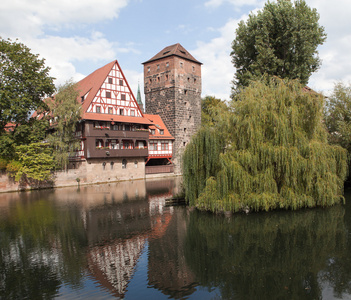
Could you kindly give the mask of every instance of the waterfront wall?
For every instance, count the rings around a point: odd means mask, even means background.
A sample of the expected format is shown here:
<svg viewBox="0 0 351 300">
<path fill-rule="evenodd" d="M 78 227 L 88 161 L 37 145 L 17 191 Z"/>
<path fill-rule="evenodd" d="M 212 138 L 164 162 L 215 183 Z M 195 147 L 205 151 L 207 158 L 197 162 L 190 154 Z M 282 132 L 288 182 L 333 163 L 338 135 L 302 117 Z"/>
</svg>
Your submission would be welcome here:
<svg viewBox="0 0 351 300">
<path fill-rule="evenodd" d="M 146 178 L 145 171 L 145 163 L 143 158 L 139 158 L 127 159 L 126 162 L 121 159 L 113 159 L 106 158 L 106 160 L 93 160 L 71 163 L 67 171 L 58 171 L 53 174 L 53 182 L 43 182 L 39 184 L 24 182 L 15 182 L 14 178 L 5 172 L 0 173 L 0 192 L 8 192 L 25 190 L 43 188 L 77 186 L 79 181 L 79 185 L 93 184 L 140 179 Z M 162 174 L 153 174 L 152 177 L 159 176 L 163 177 L 172 175 L 173 177 L 174 173 L 166 173 Z"/>
</svg>

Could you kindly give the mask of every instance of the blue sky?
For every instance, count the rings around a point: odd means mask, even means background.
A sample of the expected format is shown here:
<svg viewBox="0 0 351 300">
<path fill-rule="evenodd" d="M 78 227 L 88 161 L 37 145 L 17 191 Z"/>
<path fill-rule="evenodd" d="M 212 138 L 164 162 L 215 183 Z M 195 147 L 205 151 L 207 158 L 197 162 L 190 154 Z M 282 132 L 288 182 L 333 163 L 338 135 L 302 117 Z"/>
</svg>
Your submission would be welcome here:
<svg viewBox="0 0 351 300">
<path fill-rule="evenodd" d="M 3 0 L 0 12 L 0 37 L 5 38 L 18 39 L 46 60 L 46 64 L 51 68 L 51 75 L 56 78 L 56 84 L 61 84 L 71 78 L 76 81 L 116 58 L 135 94 L 139 82 L 143 92 L 143 70 L 142 63 L 147 60 L 167 46 L 177 43 L 181 44 L 197 59 L 202 62 L 202 96 L 210 95 L 223 99 L 229 99 L 231 83 L 235 70 L 230 60 L 231 43 L 234 38 L 238 22 L 246 19 L 249 13 L 261 9 L 266 1 L 256 0 L 170 0 L 166 1 L 154 0 L 22 0 Z M 310 88 L 328 93 L 337 81 L 351 82 L 351 21 L 349 17 L 351 10 L 351 0 L 306 0 L 309 6 L 317 9 L 320 14 L 320 24 L 324 26 L 328 36 L 326 43 L 319 48 L 322 65 L 321 69 L 311 77 L 309 84 Z"/>
</svg>

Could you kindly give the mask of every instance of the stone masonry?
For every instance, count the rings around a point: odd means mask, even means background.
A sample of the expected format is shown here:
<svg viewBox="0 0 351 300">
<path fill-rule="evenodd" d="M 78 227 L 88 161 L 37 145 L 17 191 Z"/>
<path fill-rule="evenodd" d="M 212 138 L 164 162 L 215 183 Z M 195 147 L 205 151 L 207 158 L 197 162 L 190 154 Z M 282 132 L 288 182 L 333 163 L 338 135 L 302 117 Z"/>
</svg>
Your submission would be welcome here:
<svg viewBox="0 0 351 300">
<path fill-rule="evenodd" d="M 158 54 L 148 61 L 144 63 L 144 87 L 146 112 L 150 114 L 159 114 L 170 132 L 175 139 L 173 150 L 173 156 L 174 170 L 175 174 L 181 174 L 182 155 L 193 134 L 197 131 L 201 124 L 201 63 L 192 57 L 180 44 L 178 44 L 167 47 Z"/>
</svg>

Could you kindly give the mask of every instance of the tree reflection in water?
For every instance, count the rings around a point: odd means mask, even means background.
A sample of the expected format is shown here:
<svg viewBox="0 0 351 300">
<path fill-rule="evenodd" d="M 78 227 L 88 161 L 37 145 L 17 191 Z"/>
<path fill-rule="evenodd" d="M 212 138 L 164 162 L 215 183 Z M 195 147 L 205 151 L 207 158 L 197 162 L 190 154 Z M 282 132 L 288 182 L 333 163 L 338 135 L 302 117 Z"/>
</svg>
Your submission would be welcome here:
<svg viewBox="0 0 351 300">
<path fill-rule="evenodd" d="M 247 215 L 234 215 L 231 219 L 198 212 L 191 214 L 185 246 L 185 259 L 201 285 L 211 288 L 216 287 L 220 288 L 222 299 L 322 299 L 322 290 L 327 281 L 332 285 L 335 278 L 332 274 L 328 279 L 329 269 L 340 268 L 337 259 L 346 247 L 347 241 L 346 228 L 344 222 L 344 207 L 336 206 L 325 210 L 318 209 L 295 212 L 276 212 Z M 336 288 L 335 292 L 339 297 L 345 289 L 339 292 Z M 350 264 L 347 269 L 350 273 Z"/>
<path fill-rule="evenodd" d="M 91 187 L 72 188 L 16 194 L 0 194 L 0 299 L 45 299 L 78 297 L 123 298 L 129 299 L 136 295 L 180 299 L 187 298 L 200 299 L 216 297 L 226 299 L 330 299 L 351 297 L 351 194 L 347 195 L 346 206 L 290 212 L 284 211 L 246 215 L 236 214 L 228 218 L 221 216 L 194 211 L 186 207 L 165 207 L 165 198 L 179 193 L 178 186 L 173 180 L 169 180 L 103 185 Z M 140 262 L 141 252 L 146 267 L 143 281 L 133 283 L 133 287 L 140 289 L 139 294 L 128 290 Z M 149 294 L 142 294 L 151 290 Z"/>
</svg>

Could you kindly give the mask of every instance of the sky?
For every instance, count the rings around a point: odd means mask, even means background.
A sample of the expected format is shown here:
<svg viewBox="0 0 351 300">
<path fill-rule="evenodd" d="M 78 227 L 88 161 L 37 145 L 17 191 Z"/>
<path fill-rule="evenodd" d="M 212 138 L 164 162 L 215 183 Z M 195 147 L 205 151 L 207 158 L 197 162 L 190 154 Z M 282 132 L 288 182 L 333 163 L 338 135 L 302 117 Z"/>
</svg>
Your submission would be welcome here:
<svg viewBox="0 0 351 300">
<path fill-rule="evenodd" d="M 179 43 L 193 55 L 198 61 L 202 62 L 202 97 L 214 96 L 223 100 L 229 100 L 231 84 L 235 71 L 230 55 L 232 42 L 235 38 L 235 31 L 239 21 L 247 19 L 250 13 L 254 13 L 263 8 L 265 1 L 257 0 L 86 0 L 2 0 L 0 12 L 0 38 L 17 40 L 30 48 L 32 52 L 45 59 L 46 66 L 51 68 L 50 75 L 56 78 L 54 84 L 59 85 L 70 79 L 78 81 L 97 69 L 112 61 L 117 59 L 135 96 L 139 83 L 143 99 L 143 63 L 168 46 Z M 316 9 L 320 15 L 320 24 L 324 27 L 327 34 L 327 41 L 318 48 L 322 64 L 321 68 L 311 76 L 308 86 L 317 91 L 329 94 L 335 83 L 341 81 L 347 84 L 351 82 L 351 19 L 349 15 L 351 11 L 351 0 L 306 0 L 307 5 Z"/>
</svg>

